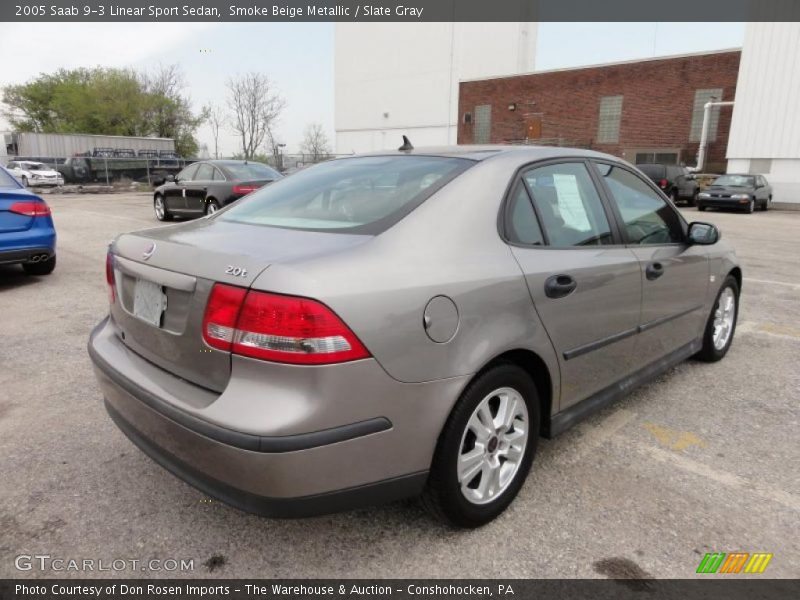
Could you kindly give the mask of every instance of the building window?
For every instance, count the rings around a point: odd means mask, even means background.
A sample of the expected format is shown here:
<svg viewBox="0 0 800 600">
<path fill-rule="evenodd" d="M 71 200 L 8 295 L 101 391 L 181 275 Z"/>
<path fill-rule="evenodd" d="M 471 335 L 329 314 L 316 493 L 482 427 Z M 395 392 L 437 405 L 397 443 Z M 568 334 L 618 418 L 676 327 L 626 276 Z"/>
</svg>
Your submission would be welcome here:
<svg viewBox="0 0 800 600">
<path fill-rule="evenodd" d="M 635 151 L 635 164 L 653 164 L 676 165 L 679 161 L 679 155 L 678 151 L 672 151 L 667 150 L 663 151 Z"/>
<path fill-rule="evenodd" d="M 597 143 L 618 143 L 620 127 L 623 96 L 607 96 L 600 99 L 597 139 Z"/>
<path fill-rule="evenodd" d="M 491 105 L 487 104 L 485 105 L 480 105 L 475 107 L 474 114 L 474 143 L 481 144 L 489 143 L 491 134 Z"/>
<path fill-rule="evenodd" d="M 701 138 L 705 104 L 710 101 L 721 101 L 723 94 L 723 88 L 716 88 L 714 89 L 698 89 L 695 93 L 691 125 L 690 134 L 690 142 L 699 142 Z M 710 112 L 708 134 L 708 142 L 716 141 L 720 107 L 713 107 Z"/>
<path fill-rule="evenodd" d="M 772 159 L 751 159 L 749 165 L 749 174 L 769 174 L 771 170 Z"/>
</svg>

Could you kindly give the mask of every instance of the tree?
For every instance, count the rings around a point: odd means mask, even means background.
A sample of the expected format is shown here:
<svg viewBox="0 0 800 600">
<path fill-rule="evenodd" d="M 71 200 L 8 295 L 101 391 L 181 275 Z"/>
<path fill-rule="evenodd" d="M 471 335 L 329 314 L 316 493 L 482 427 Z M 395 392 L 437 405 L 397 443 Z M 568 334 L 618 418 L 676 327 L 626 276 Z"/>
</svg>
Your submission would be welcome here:
<svg viewBox="0 0 800 600">
<path fill-rule="evenodd" d="M 329 141 L 321 124 L 315 122 L 306 126 L 303 139 L 301 143 L 301 149 L 304 154 L 310 154 L 314 163 L 318 162 L 326 157 L 331 151 Z"/>
<path fill-rule="evenodd" d="M 208 116 L 203 108 L 199 115 L 194 115 L 191 110 L 189 97 L 183 95 L 185 81 L 179 65 L 159 65 L 154 73 L 141 73 L 140 81 L 148 100 L 146 108 L 147 120 L 155 136 L 174 138 L 177 152 L 184 156 L 195 156 L 198 147 L 195 137 L 195 131 Z"/>
<path fill-rule="evenodd" d="M 191 111 L 189 98 L 182 94 L 183 78 L 177 66 L 160 67 L 154 74 L 137 72 L 131 69 L 105 68 L 59 70 L 51 74 L 42 74 L 27 83 L 9 86 L 4 89 L 2 99 L 8 108 L 4 113 L 15 130 L 50 133 L 77 133 L 131 136 L 154 136 L 174 138 L 177 152 L 185 156 L 192 156 L 196 151 L 195 131 L 204 118 L 203 113 L 196 115 Z"/>
<path fill-rule="evenodd" d="M 285 106 L 285 101 L 277 92 L 269 78 L 263 74 L 251 72 L 228 80 L 227 86 L 229 91 L 228 103 L 232 113 L 232 129 L 240 139 L 242 155 L 247 159 L 252 158 L 264 141 L 268 131 L 274 126 Z"/>
<path fill-rule="evenodd" d="M 227 116 L 223 107 L 219 105 L 208 105 L 205 109 L 209 126 L 211 130 L 214 141 L 214 155 L 215 159 L 219 159 L 219 134 L 221 129 L 227 122 Z"/>
</svg>

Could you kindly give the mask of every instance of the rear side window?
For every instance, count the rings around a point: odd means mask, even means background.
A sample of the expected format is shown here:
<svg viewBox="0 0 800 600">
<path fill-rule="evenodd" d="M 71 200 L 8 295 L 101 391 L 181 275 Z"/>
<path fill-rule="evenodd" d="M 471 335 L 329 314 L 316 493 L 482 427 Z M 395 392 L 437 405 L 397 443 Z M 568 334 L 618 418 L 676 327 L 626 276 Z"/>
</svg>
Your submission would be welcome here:
<svg viewBox="0 0 800 600">
<path fill-rule="evenodd" d="M 665 177 L 665 167 L 662 165 L 637 165 L 637 169 L 638 168 L 646 175 L 652 179 L 660 179 Z"/>
<path fill-rule="evenodd" d="M 602 175 L 622 218 L 629 243 L 642 245 L 676 243 L 683 241 L 683 225 L 679 216 L 648 184 L 633 173 L 625 169 L 607 164 L 596 164 L 598 172 Z"/>
<path fill-rule="evenodd" d="M 407 214 L 445 184 L 475 163 L 471 160 L 457 158 L 426 156 L 377 156 L 342 159 L 319 164 L 282 179 L 251 194 L 245 202 L 238 203 L 217 217 L 229 221 L 306 230 L 375 234 L 385 230 Z"/>
<path fill-rule="evenodd" d="M 535 168 L 525 173 L 522 178 L 528 186 L 550 246 L 561 247 L 606 245 L 614 243 L 607 217 L 598 193 L 584 164 L 580 163 L 564 163 Z"/>
<path fill-rule="evenodd" d="M 507 233 L 510 240 L 517 243 L 532 245 L 543 245 L 544 241 L 542 233 L 529 196 L 524 185 L 520 183 L 512 197 L 507 216 Z"/>
<path fill-rule="evenodd" d="M 0 189 L 16 189 L 20 187 L 14 178 L 4 169 L 0 168 Z"/>
<path fill-rule="evenodd" d="M 213 177 L 213 167 L 209 164 L 201 164 L 198 168 L 197 172 L 193 179 L 199 181 L 210 181 Z"/>
</svg>

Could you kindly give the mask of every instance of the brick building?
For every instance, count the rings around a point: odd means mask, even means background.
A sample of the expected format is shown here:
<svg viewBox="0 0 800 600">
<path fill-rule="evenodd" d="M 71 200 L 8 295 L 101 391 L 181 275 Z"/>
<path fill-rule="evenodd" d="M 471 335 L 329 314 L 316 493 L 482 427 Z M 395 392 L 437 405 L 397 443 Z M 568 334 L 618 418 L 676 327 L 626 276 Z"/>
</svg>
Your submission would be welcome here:
<svg viewBox="0 0 800 600">
<path fill-rule="evenodd" d="M 717 52 L 660 58 L 570 69 L 547 71 L 515 76 L 465 81 L 460 82 L 458 143 L 522 143 L 585 147 L 620 156 L 633 163 L 652 162 L 693 165 L 700 140 L 704 104 L 710 99 L 734 100 L 741 53 L 738 49 Z M 717 108 L 712 111 L 706 172 L 725 172 L 725 158 L 731 119 L 731 108 Z"/>
</svg>

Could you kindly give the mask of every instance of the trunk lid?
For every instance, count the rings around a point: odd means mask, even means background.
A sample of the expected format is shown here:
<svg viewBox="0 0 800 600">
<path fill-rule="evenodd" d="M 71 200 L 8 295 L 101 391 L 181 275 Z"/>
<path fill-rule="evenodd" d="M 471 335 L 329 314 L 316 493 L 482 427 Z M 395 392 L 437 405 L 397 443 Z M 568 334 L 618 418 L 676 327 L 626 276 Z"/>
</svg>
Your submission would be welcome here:
<svg viewBox="0 0 800 600">
<path fill-rule="evenodd" d="M 111 316 L 122 332 L 120 337 L 129 348 L 149 361 L 182 378 L 212 390 L 223 392 L 230 376 L 231 362 L 230 353 L 206 346 L 202 336 L 202 323 L 208 298 L 215 282 L 248 288 L 260 273 L 276 262 L 288 263 L 340 251 L 367 241 L 370 236 L 309 232 L 227 222 L 216 219 L 201 219 L 194 222 L 121 235 L 114 243 L 114 276 L 117 299 L 111 308 Z M 146 320 L 161 312 L 157 322 Z"/>
<path fill-rule="evenodd" d="M 28 230 L 32 225 L 35 217 L 10 212 L 10 207 L 16 202 L 29 202 L 40 201 L 36 197 L 31 194 L 23 192 L 14 192 L 0 191 L 0 233 L 8 233 Z"/>
</svg>

